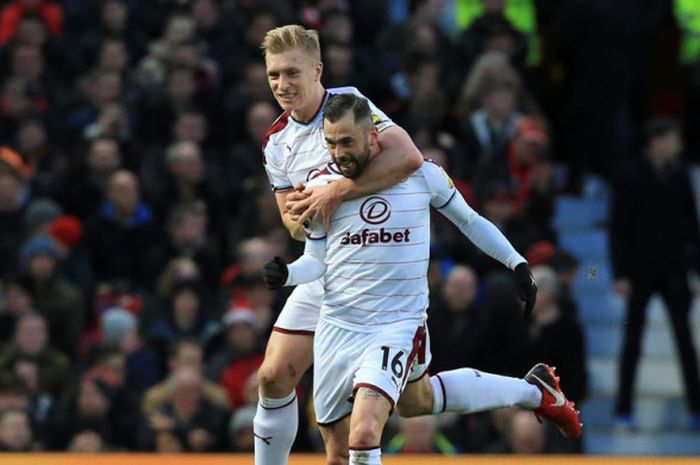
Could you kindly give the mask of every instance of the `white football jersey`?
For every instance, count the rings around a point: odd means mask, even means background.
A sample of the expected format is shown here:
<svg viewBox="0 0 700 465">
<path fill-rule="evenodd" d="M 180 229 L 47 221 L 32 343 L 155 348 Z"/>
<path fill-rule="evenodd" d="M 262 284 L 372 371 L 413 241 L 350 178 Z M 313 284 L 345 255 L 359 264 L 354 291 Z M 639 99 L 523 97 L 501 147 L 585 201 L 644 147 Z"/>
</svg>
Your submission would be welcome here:
<svg viewBox="0 0 700 465">
<path fill-rule="evenodd" d="M 321 316 L 331 323 L 344 328 L 360 331 L 373 331 L 378 326 L 401 321 L 414 320 L 418 323 L 424 321 L 429 301 L 427 279 L 430 250 L 430 207 L 441 208 L 448 204 L 456 193 L 454 185 L 446 173 L 434 163 L 427 162 L 407 179 L 383 191 L 357 199 L 343 202 L 333 216 L 329 230 L 325 233 L 318 226 L 307 232 L 308 240 L 325 240 L 326 253 L 325 260 L 326 266 L 324 295 Z M 320 176 L 316 181 L 330 181 L 333 175 Z M 478 215 L 471 209 L 467 214 Z"/>
<path fill-rule="evenodd" d="M 315 116 L 306 124 L 295 121 L 288 110 L 284 112 L 267 131 L 262 144 L 264 164 L 273 192 L 282 192 L 289 190 L 299 183 L 304 184 L 320 174 L 328 173 L 332 168 L 332 160 L 326 145 L 323 133 L 323 115 L 322 109 L 330 94 L 350 93 L 364 97 L 356 88 L 351 87 L 327 89 L 322 103 Z M 372 113 L 372 119 L 379 132 L 387 128 L 396 125 L 384 113 L 368 100 Z"/>
</svg>

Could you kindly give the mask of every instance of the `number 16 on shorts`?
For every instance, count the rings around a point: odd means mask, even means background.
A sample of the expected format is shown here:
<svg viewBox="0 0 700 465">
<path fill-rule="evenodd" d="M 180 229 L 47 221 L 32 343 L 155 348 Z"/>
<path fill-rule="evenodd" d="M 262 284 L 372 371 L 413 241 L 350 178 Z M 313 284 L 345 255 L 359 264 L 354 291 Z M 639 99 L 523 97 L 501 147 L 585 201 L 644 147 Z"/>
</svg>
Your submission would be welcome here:
<svg viewBox="0 0 700 465">
<path fill-rule="evenodd" d="M 355 386 L 363 386 L 378 389 L 386 397 L 390 398 L 393 405 L 397 402 L 398 398 L 403 390 L 407 378 L 406 374 L 408 359 L 410 352 L 410 347 L 377 346 L 366 353 L 366 358 L 362 364 L 362 368 L 359 370 L 355 379 Z"/>
</svg>

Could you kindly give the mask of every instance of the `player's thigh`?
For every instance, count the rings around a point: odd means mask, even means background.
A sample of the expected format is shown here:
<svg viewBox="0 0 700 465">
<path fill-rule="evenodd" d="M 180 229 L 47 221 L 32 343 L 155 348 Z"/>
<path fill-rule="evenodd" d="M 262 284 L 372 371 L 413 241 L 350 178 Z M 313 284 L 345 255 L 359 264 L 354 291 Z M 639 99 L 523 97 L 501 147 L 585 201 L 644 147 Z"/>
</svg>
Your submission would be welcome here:
<svg viewBox="0 0 700 465">
<path fill-rule="evenodd" d="M 263 395 L 270 397 L 282 397 L 288 394 L 298 383 L 302 375 L 311 365 L 313 358 L 313 337 L 309 335 L 291 334 L 273 331 L 268 342 L 263 363 L 258 372 L 258 377 Z"/>
<path fill-rule="evenodd" d="M 409 417 L 432 414 L 434 398 L 432 388 L 429 380 L 428 369 L 432 359 L 430 348 L 430 335 L 426 323 L 423 333 L 419 334 L 419 345 L 417 353 L 411 365 L 407 384 L 397 404 L 397 413 L 404 417 Z"/>
<path fill-rule="evenodd" d="M 314 359 L 313 400 L 317 423 L 321 426 L 332 425 L 349 416 L 352 406 L 348 400 L 352 396 L 353 378 L 357 370 L 359 361 L 365 346 L 371 342 L 371 335 L 356 332 L 328 324 L 321 318 L 314 340 Z"/>
<path fill-rule="evenodd" d="M 403 417 L 411 417 L 425 415 L 429 415 L 433 413 L 433 408 L 434 398 L 430 378 L 426 372 L 422 377 L 414 381 L 409 381 L 403 391 L 397 404 L 397 413 Z"/>
<path fill-rule="evenodd" d="M 328 465 L 347 465 L 349 457 L 348 446 L 350 418 L 347 416 L 337 422 L 325 425 L 319 425 L 319 429 L 324 442 L 326 453 L 326 460 Z"/>
</svg>

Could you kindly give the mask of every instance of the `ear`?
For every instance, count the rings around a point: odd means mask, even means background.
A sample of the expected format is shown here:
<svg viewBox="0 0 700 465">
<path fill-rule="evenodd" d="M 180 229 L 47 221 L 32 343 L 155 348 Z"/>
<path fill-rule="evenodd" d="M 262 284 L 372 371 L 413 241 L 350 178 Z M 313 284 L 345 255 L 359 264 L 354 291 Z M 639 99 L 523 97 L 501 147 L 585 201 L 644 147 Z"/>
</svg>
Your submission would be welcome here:
<svg viewBox="0 0 700 465">
<path fill-rule="evenodd" d="M 372 125 L 370 128 L 369 135 L 369 141 L 370 147 L 375 147 L 373 148 L 379 149 L 379 143 L 378 141 L 379 133 L 376 127 L 377 126 Z"/>
<path fill-rule="evenodd" d="M 316 63 L 315 68 L 315 81 L 320 81 L 323 72 L 323 68 L 324 68 L 323 62 L 320 61 Z"/>
</svg>

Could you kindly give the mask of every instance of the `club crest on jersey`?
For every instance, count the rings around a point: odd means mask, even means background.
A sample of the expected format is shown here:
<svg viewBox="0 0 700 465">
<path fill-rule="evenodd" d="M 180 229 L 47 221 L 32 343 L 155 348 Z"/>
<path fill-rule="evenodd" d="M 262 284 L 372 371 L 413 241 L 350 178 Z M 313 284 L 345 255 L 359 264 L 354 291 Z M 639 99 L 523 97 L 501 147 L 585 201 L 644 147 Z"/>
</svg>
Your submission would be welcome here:
<svg viewBox="0 0 700 465">
<path fill-rule="evenodd" d="M 377 196 L 372 196 L 365 200 L 360 207 L 360 216 L 366 223 L 375 225 L 383 223 L 387 221 L 391 214 L 391 208 L 389 203 L 384 198 Z"/>
</svg>

